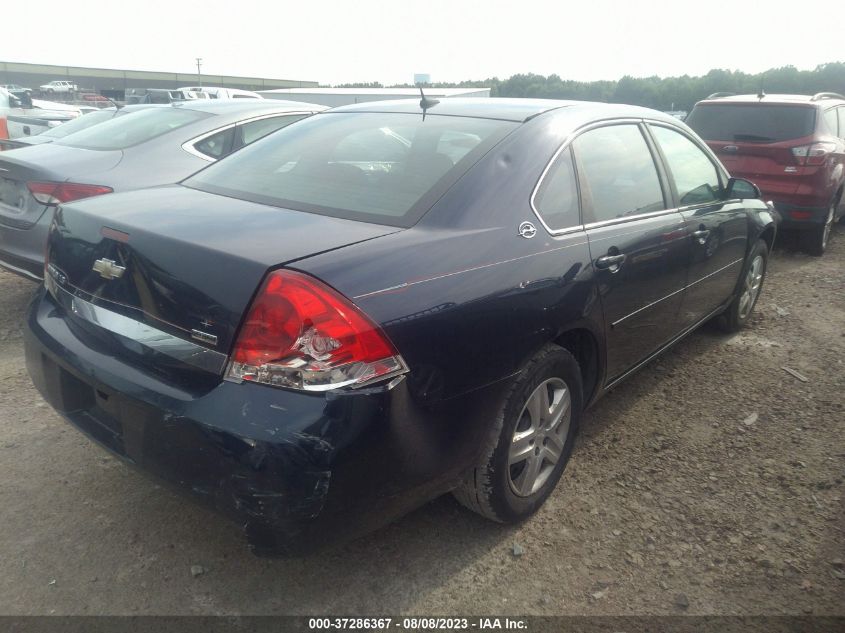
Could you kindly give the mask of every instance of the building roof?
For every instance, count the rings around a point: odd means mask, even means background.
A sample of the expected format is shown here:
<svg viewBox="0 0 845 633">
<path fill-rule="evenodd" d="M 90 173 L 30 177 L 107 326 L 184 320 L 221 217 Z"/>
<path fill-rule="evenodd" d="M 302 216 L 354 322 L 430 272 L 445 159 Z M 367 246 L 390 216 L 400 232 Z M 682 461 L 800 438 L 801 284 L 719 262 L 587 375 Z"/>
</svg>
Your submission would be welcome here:
<svg viewBox="0 0 845 633">
<path fill-rule="evenodd" d="M 30 83 L 32 87 L 53 80 L 73 80 L 82 88 L 111 84 L 129 87 L 175 87 L 195 84 L 197 80 L 197 73 L 180 73 L 51 65 L 0 61 L 0 78 L 9 83 Z M 202 72 L 202 83 L 235 88 L 244 88 L 248 89 L 302 86 L 318 86 L 317 82 L 291 79 L 276 79 L 255 77 L 223 76 Z"/>
</svg>

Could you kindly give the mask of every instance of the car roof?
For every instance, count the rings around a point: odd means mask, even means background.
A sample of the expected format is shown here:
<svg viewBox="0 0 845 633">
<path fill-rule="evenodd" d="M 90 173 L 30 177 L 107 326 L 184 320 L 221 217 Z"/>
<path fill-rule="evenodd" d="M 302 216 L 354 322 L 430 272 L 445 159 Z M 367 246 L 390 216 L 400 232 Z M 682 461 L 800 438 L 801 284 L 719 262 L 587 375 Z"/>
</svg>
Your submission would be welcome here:
<svg viewBox="0 0 845 633">
<path fill-rule="evenodd" d="M 467 97 L 469 98 L 443 98 L 438 104 L 427 109 L 427 115 L 460 116 L 504 120 L 516 122 L 524 122 L 551 111 L 564 111 L 570 114 L 566 118 L 585 121 L 628 117 L 633 118 L 645 118 L 677 122 L 675 118 L 655 110 L 631 105 L 571 100 Z M 420 102 L 416 98 L 391 101 L 373 102 L 337 107 L 325 113 L 351 112 L 406 113 L 421 114 Z"/>
<path fill-rule="evenodd" d="M 547 111 L 580 103 L 576 101 L 555 100 L 547 99 L 479 98 L 443 98 L 435 105 L 427 109 L 427 114 L 497 119 L 521 122 Z M 418 113 L 422 112 L 419 99 L 402 99 L 400 100 L 368 102 L 334 108 L 332 112 Z"/>
<path fill-rule="evenodd" d="M 845 103 L 845 97 L 831 93 L 819 93 L 815 95 L 785 94 L 769 94 L 759 95 L 755 94 L 712 96 L 698 102 L 707 105 L 724 103 L 787 105 L 821 106 Z"/>
</svg>

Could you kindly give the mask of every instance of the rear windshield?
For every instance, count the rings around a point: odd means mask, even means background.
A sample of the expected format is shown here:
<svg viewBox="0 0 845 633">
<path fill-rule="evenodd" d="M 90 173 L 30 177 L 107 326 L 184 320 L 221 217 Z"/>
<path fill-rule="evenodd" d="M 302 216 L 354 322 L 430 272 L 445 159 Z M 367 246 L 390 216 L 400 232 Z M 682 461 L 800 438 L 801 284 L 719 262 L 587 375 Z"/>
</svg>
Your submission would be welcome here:
<svg viewBox="0 0 845 633">
<path fill-rule="evenodd" d="M 168 107 L 155 107 L 135 112 L 109 120 L 67 136 L 57 143 L 80 148 L 98 150 L 119 150 L 142 143 L 211 115 L 207 113 L 193 110 Z"/>
<path fill-rule="evenodd" d="M 103 122 L 114 118 L 115 114 L 115 109 L 107 109 L 89 113 L 56 127 L 41 133 L 41 136 L 48 137 L 56 139 L 65 137 Z"/>
<path fill-rule="evenodd" d="M 319 114 L 289 126 L 253 144 L 186 180 L 183 184 L 198 189 L 267 204 L 320 214 L 397 226 L 411 226 L 471 166 L 490 148 L 516 127 L 514 122 L 463 117 L 429 115 L 423 120 L 420 114 L 380 113 L 326 113 Z"/>
<path fill-rule="evenodd" d="M 807 136 L 813 133 L 815 126 L 816 109 L 812 107 L 798 106 L 755 104 L 748 105 L 732 104 L 707 104 L 696 106 L 685 121 L 695 132 L 705 140 L 767 143 L 783 141 Z"/>
</svg>

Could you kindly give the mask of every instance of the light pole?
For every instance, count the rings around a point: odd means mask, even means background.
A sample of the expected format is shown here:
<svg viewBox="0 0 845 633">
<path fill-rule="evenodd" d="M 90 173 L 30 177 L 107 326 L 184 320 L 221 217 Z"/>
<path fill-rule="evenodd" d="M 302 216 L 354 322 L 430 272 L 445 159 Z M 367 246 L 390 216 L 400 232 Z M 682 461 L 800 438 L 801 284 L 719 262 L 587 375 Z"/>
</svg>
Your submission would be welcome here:
<svg viewBox="0 0 845 633">
<path fill-rule="evenodd" d="M 200 69 L 202 64 L 202 58 L 197 56 L 196 61 L 197 69 L 198 81 L 199 87 L 202 87 L 201 73 Z"/>
</svg>

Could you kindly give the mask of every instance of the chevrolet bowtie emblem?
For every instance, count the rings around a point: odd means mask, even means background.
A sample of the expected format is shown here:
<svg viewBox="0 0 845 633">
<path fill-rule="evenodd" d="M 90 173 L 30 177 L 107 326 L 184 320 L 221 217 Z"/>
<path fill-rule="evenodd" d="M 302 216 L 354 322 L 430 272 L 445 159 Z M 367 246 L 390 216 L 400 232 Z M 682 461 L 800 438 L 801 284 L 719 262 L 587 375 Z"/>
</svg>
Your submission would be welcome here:
<svg viewBox="0 0 845 633">
<path fill-rule="evenodd" d="M 98 273 L 103 278 L 109 280 L 117 279 L 121 277 L 125 271 L 125 267 L 118 265 L 112 260 L 103 258 L 96 260 L 92 268 L 92 270 Z"/>
</svg>

